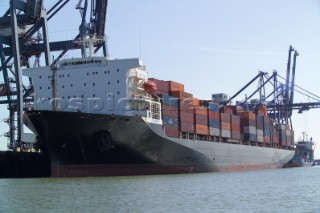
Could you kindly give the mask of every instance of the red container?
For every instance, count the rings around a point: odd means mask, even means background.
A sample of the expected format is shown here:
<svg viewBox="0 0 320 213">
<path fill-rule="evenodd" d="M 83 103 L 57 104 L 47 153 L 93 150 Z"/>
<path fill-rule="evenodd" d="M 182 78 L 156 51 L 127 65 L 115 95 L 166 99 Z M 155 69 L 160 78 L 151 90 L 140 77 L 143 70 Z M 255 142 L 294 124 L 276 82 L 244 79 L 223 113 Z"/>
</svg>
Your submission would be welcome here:
<svg viewBox="0 0 320 213">
<path fill-rule="evenodd" d="M 180 99 L 181 100 L 192 98 L 193 98 L 193 95 L 190 93 L 189 93 L 182 91 L 171 91 L 170 94 L 172 96 Z"/>
<path fill-rule="evenodd" d="M 207 135 L 209 134 L 209 129 L 208 125 L 195 124 L 195 132 L 196 134 Z"/>
<path fill-rule="evenodd" d="M 208 125 L 208 116 L 195 113 L 195 123 L 198 124 Z"/>
<path fill-rule="evenodd" d="M 168 81 L 169 86 L 169 90 L 172 92 L 173 91 L 184 91 L 184 85 L 173 81 Z"/>
<path fill-rule="evenodd" d="M 232 139 L 236 139 L 240 140 L 241 138 L 240 130 L 232 130 L 231 133 L 231 137 Z"/>
<path fill-rule="evenodd" d="M 223 122 L 230 123 L 231 121 L 231 119 L 230 114 L 224 113 L 220 113 L 220 121 Z"/>
<path fill-rule="evenodd" d="M 178 119 L 182 122 L 188 122 L 193 124 L 194 122 L 194 112 L 182 111 L 180 111 L 179 114 L 179 118 L 181 119 Z"/>
<path fill-rule="evenodd" d="M 178 127 L 169 126 L 165 126 L 163 127 L 164 129 L 165 134 L 169 137 L 178 138 L 179 136 L 179 131 Z"/>
<path fill-rule="evenodd" d="M 178 108 L 176 107 L 171 106 L 167 105 L 162 105 L 162 114 L 163 116 L 178 117 Z"/>
<path fill-rule="evenodd" d="M 194 133 L 195 131 L 194 127 L 194 123 L 192 122 L 193 123 L 189 122 L 185 122 L 181 121 L 180 124 L 180 131 L 183 132 Z"/>
<path fill-rule="evenodd" d="M 271 142 L 271 138 L 268 136 L 264 136 L 264 142 L 266 143 L 270 143 Z"/>
<path fill-rule="evenodd" d="M 227 114 L 231 115 L 232 113 L 233 115 L 233 110 L 229 108 L 226 107 L 222 109 L 221 112 Z"/>
<path fill-rule="evenodd" d="M 163 93 L 168 94 L 169 92 L 169 83 L 166 81 L 161 80 L 154 78 L 149 78 L 149 80 L 155 82 L 156 84 L 158 93 L 155 94 L 161 94 Z"/>
<path fill-rule="evenodd" d="M 249 126 L 256 127 L 256 120 L 253 120 L 245 118 L 241 118 L 240 121 L 240 126 Z"/>
<path fill-rule="evenodd" d="M 220 116 L 219 112 L 217 112 L 209 111 L 209 119 L 212 120 L 219 120 L 219 116 Z"/>
<path fill-rule="evenodd" d="M 231 115 L 231 130 L 234 131 L 240 131 L 240 116 L 235 115 Z"/>
</svg>

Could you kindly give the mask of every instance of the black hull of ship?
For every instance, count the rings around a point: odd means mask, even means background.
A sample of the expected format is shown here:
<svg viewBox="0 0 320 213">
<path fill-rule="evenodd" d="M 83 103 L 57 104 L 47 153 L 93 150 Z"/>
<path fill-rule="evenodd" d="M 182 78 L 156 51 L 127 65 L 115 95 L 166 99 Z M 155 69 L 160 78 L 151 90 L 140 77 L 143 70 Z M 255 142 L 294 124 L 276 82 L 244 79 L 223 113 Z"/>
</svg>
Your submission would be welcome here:
<svg viewBox="0 0 320 213">
<path fill-rule="evenodd" d="M 164 133 L 161 125 L 157 124 L 146 123 L 141 117 L 120 116 L 48 111 L 30 111 L 25 114 L 25 124 L 38 135 L 38 145 L 51 159 L 51 176 L 56 177 L 88 176 L 131 175 L 185 173 L 222 171 L 232 171 L 280 168 L 293 157 L 294 151 L 234 144 L 169 138 Z"/>
</svg>

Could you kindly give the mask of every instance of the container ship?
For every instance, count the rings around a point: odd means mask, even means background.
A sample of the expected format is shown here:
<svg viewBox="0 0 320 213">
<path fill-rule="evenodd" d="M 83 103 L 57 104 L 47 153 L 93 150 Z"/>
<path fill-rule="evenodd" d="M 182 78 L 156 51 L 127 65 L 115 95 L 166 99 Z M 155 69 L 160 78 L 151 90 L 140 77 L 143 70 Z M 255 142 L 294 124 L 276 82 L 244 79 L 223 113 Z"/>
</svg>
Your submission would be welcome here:
<svg viewBox="0 0 320 213">
<path fill-rule="evenodd" d="M 240 107 L 234 106 L 223 106 L 218 103 L 225 98 L 223 94 L 215 94 L 208 100 L 199 100 L 190 93 L 186 92 L 183 84 L 172 81 L 166 81 L 148 77 L 148 73 L 145 66 L 139 58 L 126 59 L 112 59 L 91 55 L 87 57 L 61 60 L 53 66 L 24 69 L 23 74 L 31 79 L 34 90 L 34 103 L 28 106 L 24 116 L 24 122 L 37 136 L 37 144 L 51 159 L 51 177 L 126 175 L 184 173 L 222 171 L 235 171 L 274 168 L 281 168 L 294 157 L 293 140 L 293 132 L 288 126 L 280 124 L 269 118 L 266 107 L 262 104 L 257 111 L 247 111 Z"/>
</svg>

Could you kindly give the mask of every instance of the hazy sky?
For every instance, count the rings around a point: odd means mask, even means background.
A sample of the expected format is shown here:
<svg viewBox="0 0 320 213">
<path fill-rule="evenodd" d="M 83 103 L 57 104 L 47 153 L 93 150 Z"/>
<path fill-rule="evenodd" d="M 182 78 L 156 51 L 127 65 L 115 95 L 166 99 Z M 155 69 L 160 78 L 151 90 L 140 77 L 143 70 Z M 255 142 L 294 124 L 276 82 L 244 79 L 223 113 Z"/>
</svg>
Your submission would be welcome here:
<svg viewBox="0 0 320 213">
<path fill-rule="evenodd" d="M 214 93 L 226 93 L 231 96 L 236 92 L 257 74 L 259 70 L 271 73 L 276 69 L 281 76 L 285 76 L 288 49 L 290 44 L 300 52 L 297 63 L 296 84 L 320 96 L 319 78 L 320 66 L 320 1 L 316 0 L 219 0 L 121 0 L 109 0 L 106 30 L 109 51 L 112 58 L 124 58 L 141 57 L 147 67 L 150 76 L 165 80 L 173 80 L 185 84 L 185 90 L 202 99 L 210 99 L 210 95 Z M 81 20 L 79 12 L 74 9 L 78 0 L 73 0 L 49 22 L 49 37 L 51 41 L 71 39 L 77 35 L 77 30 Z M 300 137 L 302 132 L 306 132 L 320 143 L 320 109 L 315 109 L 302 114 L 294 113 L 293 119 L 296 139 Z M 304 102 L 309 101 L 307 97 L 296 94 L 294 102 Z M 0 3 L 0 16 L 7 8 L 8 3 Z M 0 115 L 0 119 L 6 118 L 6 107 L 2 106 Z M 0 147 L 5 147 L 7 141 L 4 137 L 0 137 Z M 7 131 L 7 125 L 0 122 L 1 132 Z M 46 1 L 45 5 L 49 9 L 56 1 Z M 76 57 L 78 53 L 69 53 L 66 57 Z M 320 158 L 320 151 L 316 151 L 317 157 Z M 237 99 L 244 99 L 244 94 Z M 0 81 L 3 81 L 1 73 Z"/>
</svg>

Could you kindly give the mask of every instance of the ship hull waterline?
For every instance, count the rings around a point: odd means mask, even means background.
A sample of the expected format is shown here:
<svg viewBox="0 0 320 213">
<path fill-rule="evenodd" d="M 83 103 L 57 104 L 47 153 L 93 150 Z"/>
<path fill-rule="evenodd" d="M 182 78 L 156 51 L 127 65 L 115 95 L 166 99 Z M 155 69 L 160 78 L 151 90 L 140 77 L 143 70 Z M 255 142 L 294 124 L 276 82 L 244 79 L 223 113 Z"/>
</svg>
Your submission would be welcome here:
<svg viewBox="0 0 320 213">
<path fill-rule="evenodd" d="M 89 114 L 77 112 L 27 111 L 24 116 L 25 124 L 38 135 L 38 145 L 47 153 L 51 161 L 51 177 L 101 176 L 128 175 L 165 174 L 236 171 L 282 168 L 294 155 L 294 150 L 289 150 L 245 145 L 174 138 L 170 138 L 165 135 L 161 125 L 145 122 L 141 117 Z"/>
</svg>

